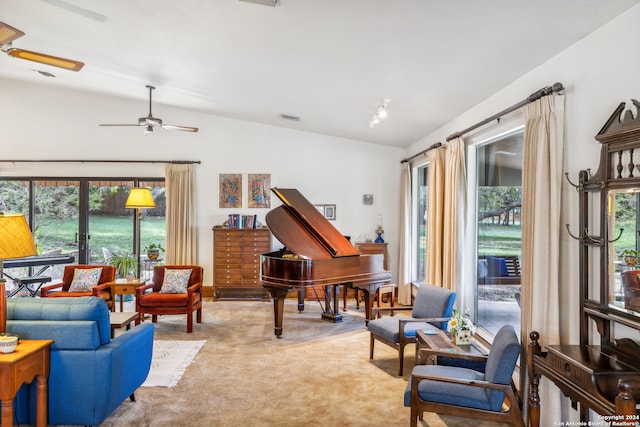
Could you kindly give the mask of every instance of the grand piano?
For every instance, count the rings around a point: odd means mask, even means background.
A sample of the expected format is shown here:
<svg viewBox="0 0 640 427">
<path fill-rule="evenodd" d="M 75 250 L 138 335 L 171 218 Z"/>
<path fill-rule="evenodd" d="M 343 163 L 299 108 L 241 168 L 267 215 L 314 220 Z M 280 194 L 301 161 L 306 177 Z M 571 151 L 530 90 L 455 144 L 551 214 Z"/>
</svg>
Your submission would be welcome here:
<svg viewBox="0 0 640 427">
<path fill-rule="evenodd" d="M 261 282 L 270 293 L 274 301 L 275 334 L 279 339 L 282 334 L 284 300 L 292 290 L 299 290 L 298 309 L 304 309 L 304 289 L 321 285 L 325 287 L 325 309 L 322 315 L 325 320 L 340 321 L 342 317 L 338 311 L 338 296 L 340 285 L 347 285 L 364 291 L 365 299 L 366 320 L 370 320 L 374 297 L 379 287 L 391 280 L 391 273 L 383 269 L 383 254 L 363 255 L 296 189 L 271 188 L 283 204 L 267 213 L 266 222 L 274 236 L 285 246 L 283 249 L 261 255 Z"/>
</svg>

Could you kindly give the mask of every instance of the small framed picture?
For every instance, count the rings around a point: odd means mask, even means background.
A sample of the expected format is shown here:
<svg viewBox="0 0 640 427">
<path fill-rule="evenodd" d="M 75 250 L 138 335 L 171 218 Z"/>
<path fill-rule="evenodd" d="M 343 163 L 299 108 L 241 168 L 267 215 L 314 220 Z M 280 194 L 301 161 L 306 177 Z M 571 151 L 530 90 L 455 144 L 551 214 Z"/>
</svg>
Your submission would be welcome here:
<svg viewBox="0 0 640 427">
<path fill-rule="evenodd" d="M 326 219 L 331 220 L 335 220 L 336 218 L 336 205 L 324 205 L 324 215 Z"/>
</svg>

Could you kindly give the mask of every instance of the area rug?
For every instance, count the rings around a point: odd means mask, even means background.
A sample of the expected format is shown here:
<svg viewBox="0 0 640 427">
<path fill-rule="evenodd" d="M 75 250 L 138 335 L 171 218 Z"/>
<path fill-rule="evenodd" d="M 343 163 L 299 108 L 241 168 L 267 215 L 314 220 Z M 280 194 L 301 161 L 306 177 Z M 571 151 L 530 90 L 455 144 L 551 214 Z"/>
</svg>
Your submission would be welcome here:
<svg viewBox="0 0 640 427">
<path fill-rule="evenodd" d="M 200 350 L 206 342 L 206 340 L 196 341 L 171 341 L 155 340 L 153 346 L 153 352 L 151 366 L 149 374 L 146 380 L 142 385 L 144 387 L 175 387 L 186 370 Z"/>
</svg>

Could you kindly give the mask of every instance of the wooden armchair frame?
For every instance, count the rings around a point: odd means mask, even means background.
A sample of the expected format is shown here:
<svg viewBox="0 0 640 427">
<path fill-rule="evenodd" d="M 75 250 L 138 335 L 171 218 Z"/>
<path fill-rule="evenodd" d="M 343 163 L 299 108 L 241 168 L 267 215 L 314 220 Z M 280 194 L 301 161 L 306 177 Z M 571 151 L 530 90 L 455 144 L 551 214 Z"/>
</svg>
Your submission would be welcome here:
<svg viewBox="0 0 640 427">
<path fill-rule="evenodd" d="M 424 375 L 411 373 L 411 427 L 417 427 L 417 419 L 423 420 L 423 411 L 467 417 L 477 420 L 482 420 L 506 423 L 520 427 L 525 427 L 521 411 L 522 403 L 513 380 L 508 384 L 501 384 L 477 380 L 467 380 L 450 377 Z M 421 399 L 418 390 L 420 380 L 429 380 L 502 391 L 506 395 L 500 412 L 448 404 L 425 401 Z M 436 349 L 423 349 L 426 355 L 425 360 L 429 360 L 431 356 L 447 358 L 449 363 L 457 361 L 462 366 L 465 361 L 486 362 L 489 356 L 476 355 L 465 353 L 453 353 Z"/>
<path fill-rule="evenodd" d="M 408 323 L 427 322 L 446 322 L 450 320 L 450 317 L 438 318 L 416 318 L 404 316 L 398 316 L 399 330 L 398 343 L 387 340 L 380 336 L 374 336 L 374 334 L 370 334 L 370 359 L 374 359 L 374 342 L 377 340 L 389 346 L 398 350 L 399 354 L 399 376 L 403 376 L 404 349 L 407 344 L 416 344 L 416 336 L 409 336 L 405 335 L 405 327 Z M 399 307 L 390 307 L 372 308 L 372 317 L 373 319 L 377 318 L 378 314 L 382 312 L 388 312 L 392 313 L 406 311 L 412 312 L 414 306 L 401 306 Z"/>
<path fill-rule="evenodd" d="M 203 268 L 198 265 L 166 265 L 154 267 L 154 274 L 151 281 L 136 288 L 136 310 L 140 316 L 140 321 L 144 319 L 144 314 L 151 314 L 153 323 L 157 322 L 157 316 L 164 314 L 186 314 L 187 319 L 187 333 L 192 333 L 193 327 L 193 312 L 196 311 L 196 323 L 202 323 L 202 284 Z M 162 280 L 157 283 L 153 282 L 159 277 L 160 270 L 175 269 L 189 269 L 193 269 L 189 284 L 186 294 L 160 294 L 160 290 L 162 286 Z M 151 298 L 149 297 L 158 299 L 162 298 L 167 300 L 174 299 L 186 300 L 183 305 L 178 305 L 170 303 L 165 305 L 160 301 L 155 301 L 150 305 L 145 304 L 145 298 Z M 164 277 L 164 270 L 160 276 Z"/>
<path fill-rule="evenodd" d="M 51 297 L 70 297 L 93 296 L 102 298 L 107 304 L 111 311 L 114 311 L 115 305 L 111 291 L 111 287 L 115 280 L 116 276 L 115 267 L 111 266 L 97 265 L 85 265 L 69 265 L 65 266 L 63 276 L 60 282 L 44 286 L 40 290 L 40 297 L 44 298 Z M 100 278 L 101 283 L 92 288 L 91 292 L 69 292 L 75 269 L 90 269 L 93 268 L 103 268 Z"/>
</svg>

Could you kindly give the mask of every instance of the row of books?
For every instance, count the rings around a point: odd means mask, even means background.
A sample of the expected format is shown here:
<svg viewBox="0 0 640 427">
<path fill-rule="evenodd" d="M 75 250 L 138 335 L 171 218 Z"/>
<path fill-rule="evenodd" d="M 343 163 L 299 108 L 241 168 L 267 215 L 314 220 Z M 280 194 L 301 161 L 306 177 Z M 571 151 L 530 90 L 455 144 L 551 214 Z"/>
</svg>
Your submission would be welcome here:
<svg viewBox="0 0 640 427">
<path fill-rule="evenodd" d="M 228 217 L 227 225 L 229 229 L 253 229 L 257 228 L 258 224 L 257 215 L 247 215 L 233 214 L 229 214 Z"/>
</svg>

